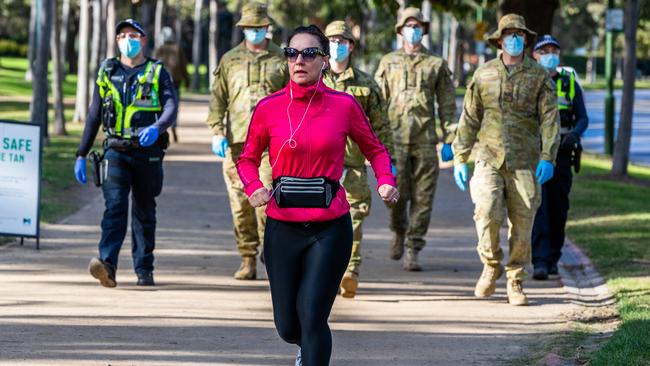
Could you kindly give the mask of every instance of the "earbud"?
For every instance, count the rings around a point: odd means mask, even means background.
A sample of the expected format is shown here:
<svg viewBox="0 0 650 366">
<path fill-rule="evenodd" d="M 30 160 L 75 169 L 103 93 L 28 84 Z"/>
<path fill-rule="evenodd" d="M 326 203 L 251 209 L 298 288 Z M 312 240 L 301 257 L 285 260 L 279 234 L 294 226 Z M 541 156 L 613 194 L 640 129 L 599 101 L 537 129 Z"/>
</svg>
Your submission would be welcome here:
<svg viewBox="0 0 650 366">
<path fill-rule="evenodd" d="M 324 61 L 321 69 L 322 71 L 326 70 L 326 64 Z"/>
</svg>

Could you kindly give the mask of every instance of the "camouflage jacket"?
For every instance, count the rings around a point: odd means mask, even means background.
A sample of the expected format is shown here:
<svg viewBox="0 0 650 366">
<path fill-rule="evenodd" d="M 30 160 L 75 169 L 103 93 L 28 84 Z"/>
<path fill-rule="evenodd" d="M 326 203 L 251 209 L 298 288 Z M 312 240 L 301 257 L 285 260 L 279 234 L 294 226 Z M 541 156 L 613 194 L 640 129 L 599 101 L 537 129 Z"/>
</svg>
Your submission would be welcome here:
<svg viewBox="0 0 650 366">
<path fill-rule="evenodd" d="M 250 52 L 243 42 L 223 56 L 214 72 L 215 77 L 212 87 L 212 93 L 207 120 L 208 125 L 215 134 L 224 134 L 231 144 L 244 143 L 252 113 L 258 101 L 264 97 L 284 87 L 288 81 L 288 68 L 282 50 L 271 41 L 267 50 L 259 53 Z"/>
<path fill-rule="evenodd" d="M 455 163 L 466 163 L 474 147 L 476 160 L 483 160 L 498 169 L 504 164 L 507 169 L 526 169 L 533 168 L 542 159 L 554 162 L 559 144 L 559 118 L 555 85 L 543 68 L 526 56 L 523 62 L 515 66 L 509 73 L 500 58 L 493 59 L 477 69 L 467 88 L 463 110 L 453 146 L 455 154 Z"/>
<path fill-rule="evenodd" d="M 393 150 L 393 145 L 392 134 L 386 116 L 385 104 L 381 96 L 380 90 L 371 76 L 353 66 L 349 66 L 342 74 L 336 75 L 330 71 L 326 72 L 324 76 L 324 82 L 327 86 L 339 91 L 343 91 L 354 96 L 363 109 L 380 141 L 384 144 L 392 156 Z M 364 165 L 365 159 L 359 148 L 352 140 L 348 138 L 346 149 L 345 165 L 352 167 L 360 167 Z"/>
<path fill-rule="evenodd" d="M 412 144 L 429 143 L 434 144 L 439 141 L 435 127 L 435 104 L 438 103 L 438 115 L 441 121 L 442 133 L 442 142 L 449 143 L 453 142 L 456 123 L 455 89 L 451 77 L 451 72 L 444 60 L 431 54 L 426 49 L 414 55 L 409 55 L 401 49 L 385 55 L 381 60 L 375 78 L 382 92 L 383 96 L 388 102 L 388 117 L 393 133 L 394 143 L 399 144 Z"/>
</svg>

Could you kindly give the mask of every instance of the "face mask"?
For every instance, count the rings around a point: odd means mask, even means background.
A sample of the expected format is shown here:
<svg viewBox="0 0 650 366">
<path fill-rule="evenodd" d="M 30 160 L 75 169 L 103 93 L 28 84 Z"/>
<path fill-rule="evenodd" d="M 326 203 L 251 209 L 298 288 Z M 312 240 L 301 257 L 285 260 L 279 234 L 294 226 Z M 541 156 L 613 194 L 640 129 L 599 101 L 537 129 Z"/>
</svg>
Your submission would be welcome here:
<svg viewBox="0 0 650 366">
<path fill-rule="evenodd" d="M 336 62 L 341 62 L 345 60 L 349 55 L 349 45 L 341 43 L 338 43 L 330 42 L 329 46 L 330 46 L 330 58 Z"/>
<path fill-rule="evenodd" d="M 559 64 L 560 62 L 559 55 L 552 53 L 548 53 L 550 54 L 545 54 L 540 56 L 539 64 L 549 71 L 555 70 Z"/>
<path fill-rule="evenodd" d="M 410 44 L 414 45 L 418 43 L 422 40 L 423 32 L 422 28 L 420 27 L 413 28 L 411 27 L 404 27 L 403 30 L 402 34 L 406 42 Z"/>
<path fill-rule="evenodd" d="M 517 56 L 521 55 L 524 49 L 524 38 L 520 36 L 514 35 L 510 35 L 505 37 L 502 44 L 502 47 L 505 52 L 512 56 Z"/>
<path fill-rule="evenodd" d="M 247 28 L 243 31 L 245 37 L 247 41 L 254 45 L 257 45 L 264 41 L 267 33 L 267 29 L 265 28 Z"/>
<path fill-rule="evenodd" d="M 119 41 L 118 46 L 121 54 L 131 59 L 135 58 L 139 54 L 141 49 L 141 45 L 140 40 L 127 38 Z"/>
</svg>

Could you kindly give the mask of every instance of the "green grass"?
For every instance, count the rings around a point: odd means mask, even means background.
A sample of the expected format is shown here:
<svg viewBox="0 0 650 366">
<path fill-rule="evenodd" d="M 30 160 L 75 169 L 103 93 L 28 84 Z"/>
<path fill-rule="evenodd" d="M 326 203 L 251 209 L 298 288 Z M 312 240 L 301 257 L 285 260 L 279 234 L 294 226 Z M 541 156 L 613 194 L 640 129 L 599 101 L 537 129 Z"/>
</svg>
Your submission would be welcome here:
<svg viewBox="0 0 650 366">
<path fill-rule="evenodd" d="M 588 83 L 583 79 L 580 85 L 583 89 L 588 90 L 601 90 L 606 88 L 607 86 L 606 80 L 603 78 L 599 78 L 593 83 Z M 635 83 L 635 89 L 650 89 L 650 80 L 637 80 Z M 623 85 L 623 80 L 614 80 L 614 89 L 621 89 Z"/>
<path fill-rule="evenodd" d="M 611 179 L 608 175 L 611 162 L 603 158 L 586 156 L 583 162 L 583 172 L 575 178 L 571 196 L 571 210 L 567 228 L 567 235 L 583 249 L 606 280 L 610 288 L 616 296 L 621 320 L 621 324 L 610 340 L 599 350 L 590 356 L 590 365 L 650 365 L 650 169 L 632 166 L 629 173 L 637 179 L 636 183 L 624 182 Z"/>
<path fill-rule="evenodd" d="M 0 96 L 32 96 L 32 83 L 27 81 L 24 78 L 28 63 L 27 59 L 12 57 L 0 57 Z M 63 88 L 64 96 L 74 96 L 76 92 L 76 84 L 77 76 L 76 75 L 67 75 L 63 84 Z M 49 87 L 49 94 L 51 97 L 51 87 Z M 48 67 L 52 68 L 52 62 Z M 51 82 L 48 82 L 48 86 L 51 86 Z"/>
</svg>

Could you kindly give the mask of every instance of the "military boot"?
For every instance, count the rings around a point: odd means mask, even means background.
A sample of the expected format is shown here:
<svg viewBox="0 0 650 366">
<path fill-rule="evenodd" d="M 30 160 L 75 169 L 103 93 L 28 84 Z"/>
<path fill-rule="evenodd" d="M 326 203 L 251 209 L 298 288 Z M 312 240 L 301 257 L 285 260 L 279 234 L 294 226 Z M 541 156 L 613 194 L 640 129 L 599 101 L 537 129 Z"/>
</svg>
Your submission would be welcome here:
<svg viewBox="0 0 650 366">
<path fill-rule="evenodd" d="M 350 271 L 346 271 L 340 284 L 341 296 L 345 298 L 354 298 L 358 287 L 358 274 L 354 272 Z"/>
<path fill-rule="evenodd" d="M 391 259 L 396 260 L 401 259 L 404 253 L 404 243 L 405 239 L 403 234 L 395 233 L 391 242 L 389 250 L 389 255 Z"/>
<path fill-rule="evenodd" d="M 474 293 L 476 297 L 488 297 L 492 295 L 495 291 L 496 286 L 496 282 L 502 275 L 504 271 L 503 266 L 499 264 L 497 265 L 490 265 L 484 264 L 483 272 L 482 272 L 481 276 L 477 282 Z"/>
<path fill-rule="evenodd" d="M 407 248 L 406 251 L 406 255 L 404 258 L 403 264 L 403 268 L 407 271 L 421 271 L 422 268 L 418 262 L 418 251 L 412 248 Z"/>
<path fill-rule="evenodd" d="M 256 279 L 256 257 L 243 257 L 239 269 L 234 273 L 234 278 L 238 280 L 252 280 Z"/>
<path fill-rule="evenodd" d="M 528 299 L 523 291 L 522 284 L 522 280 L 511 280 L 509 279 L 507 283 L 507 288 L 508 302 L 512 305 L 519 306 L 524 305 L 528 305 Z"/>
</svg>

